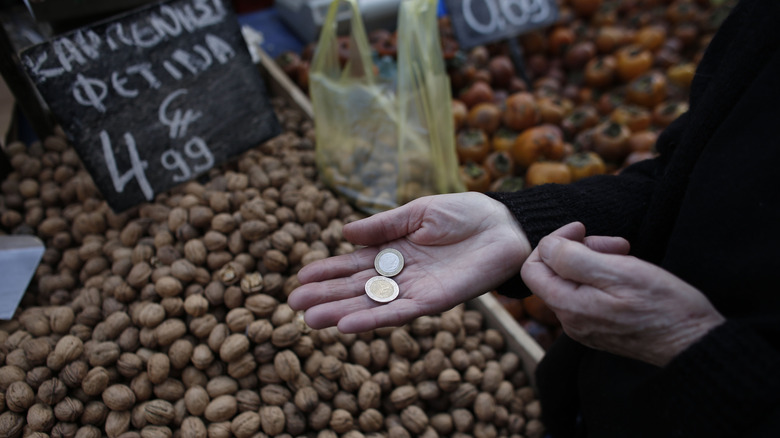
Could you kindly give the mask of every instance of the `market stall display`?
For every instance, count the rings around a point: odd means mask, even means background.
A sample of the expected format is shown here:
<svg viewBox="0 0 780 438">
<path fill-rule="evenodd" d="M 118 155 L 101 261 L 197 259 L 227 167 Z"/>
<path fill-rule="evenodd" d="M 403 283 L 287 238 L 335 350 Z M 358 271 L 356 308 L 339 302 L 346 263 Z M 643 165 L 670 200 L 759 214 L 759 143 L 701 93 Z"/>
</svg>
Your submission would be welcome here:
<svg viewBox="0 0 780 438">
<path fill-rule="evenodd" d="M 558 20 L 553 25 L 519 35 L 514 42 L 522 48 L 522 71 L 518 70 L 510 42 L 503 40 L 461 49 L 449 16 L 442 16 L 439 21 L 442 48 L 454 97 L 452 103 L 460 178 L 468 191 L 511 191 L 546 183 L 569 183 L 591 175 L 619 172 L 625 166 L 654 156 L 653 146 L 658 135 L 672 120 L 687 110 L 688 89 L 697 63 L 713 34 L 735 3 L 731 0 L 654 0 L 650 1 L 560 0 Z M 546 347 L 558 334 L 557 320 L 540 300 L 532 297 L 518 303 L 500 298 L 529 331 Z M 316 47 L 310 44 L 302 53 L 284 53 L 275 60 L 304 91 L 308 88 L 309 60 Z M 374 31 L 370 36 L 379 73 L 392 69 L 392 61 L 397 55 L 396 35 L 386 31 Z M 342 38 L 341 43 L 345 48 L 349 41 Z"/>
</svg>

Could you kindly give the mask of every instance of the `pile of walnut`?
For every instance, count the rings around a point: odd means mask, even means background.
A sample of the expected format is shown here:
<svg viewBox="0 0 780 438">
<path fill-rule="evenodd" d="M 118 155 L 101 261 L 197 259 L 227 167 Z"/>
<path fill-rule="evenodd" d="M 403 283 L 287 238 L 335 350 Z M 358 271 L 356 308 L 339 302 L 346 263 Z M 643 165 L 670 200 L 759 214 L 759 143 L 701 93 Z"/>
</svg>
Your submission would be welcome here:
<svg viewBox="0 0 780 438">
<path fill-rule="evenodd" d="M 244 154 L 235 162 L 212 171 L 206 183 L 190 182 L 122 215 L 111 212 L 71 148 L 57 135 L 29 147 L 17 143 L 8 147 L 14 171 L 3 181 L 0 196 L 0 233 L 34 233 L 47 243 L 43 260 L 14 320 L 0 324 L 0 437 L 112 438 L 229 437 L 408 437 L 413 436 L 540 437 L 543 433 L 539 407 L 517 355 L 507 351 L 500 332 L 483 328 L 483 314 L 459 307 L 440 315 L 421 317 L 405 327 L 382 329 L 358 335 L 344 335 L 333 329 L 310 330 L 284 300 L 297 285 L 295 273 L 301 266 L 321 258 L 355 250 L 340 234 L 343 224 L 362 216 L 316 181 L 312 126 L 297 112 L 274 101 L 286 133 Z"/>
</svg>

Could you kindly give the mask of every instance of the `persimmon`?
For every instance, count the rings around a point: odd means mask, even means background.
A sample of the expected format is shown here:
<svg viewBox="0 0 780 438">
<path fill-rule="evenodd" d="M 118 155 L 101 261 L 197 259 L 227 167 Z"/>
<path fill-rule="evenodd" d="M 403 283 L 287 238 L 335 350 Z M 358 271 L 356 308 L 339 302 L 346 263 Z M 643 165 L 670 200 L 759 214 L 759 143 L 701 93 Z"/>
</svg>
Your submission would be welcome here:
<svg viewBox="0 0 780 438">
<path fill-rule="evenodd" d="M 515 141 L 512 150 L 512 155 L 516 164 L 522 168 L 527 168 L 533 163 L 542 159 L 553 160 L 558 160 L 562 158 L 565 152 L 562 133 L 559 127 L 549 124 L 545 124 L 527 129 L 520 134 Z"/>
<path fill-rule="evenodd" d="M 539 97 L 537 101 L 541 117 L 541 123 L 554 124 L 556 125 L 560 123 L 565 116 L 573 109 L 573 104 L 569 99 L 548 97 Z"/>
<path fill-rule="evenodd" d="M 491 76 L 492 85 L 497 88 L 509 88 L 512 78 L 515 77 L 515 69 L 514 65 L 509 57 L 505 55 L 499 55 L 492 58 L 488 63 L 488 71 L 490 72 Z"/>
<path fill-rule="evenodd" d="M 572 180 L 571 169 L 565 163 L 556 161 L 539 161 L 533 163 L 527 170 L 525 176 L 525 181 L 526 187 L 532 187 L 544 184 L 552 183 L 561 184 L 569 184 Z"/>
<path fill-rule="evenodd" d="M 632 132 L 636 132 L 646 130 L 651 125 L 652 121 L 651 112 L 646 108 L 635 105 L 628 104 L 619 106 L 610 113 L 610 120 L 627 126 Z"/>
<path fill-rule="evenodd" d="M 596 55 L 597 51 L 596 45 L 592 41 L 586 40 L 576 42 L 565 50 L 563 60 L 565 67 L 571 70 L 581 69 L 585 65 Z"/>
<path fill-rule="evenodd" d="M 693 79 L 696 69 L 696 65 L 692 63 L 684 63 L 671 66 L 667 69 L 666 74 L 670 82 L 683 87 L 689 87 Z"/>
<path fill-rule="evenodd" d="M 637 45 L 628 45 L 617 50 L 615 54 L 617 62 L 616 71 L 619 78 L 624 81 L 628 82 L 646 73 L 653 66 L 653 56 L 650 51 Z"/>
<path fill-rule="evenodd" d="M 687 111 L 689 107 L 687 103 L 675 101 L 667 101 L 659 104 L 653 109 L 652 116 L 654 123 L 660 127 L 666 127 L 681 115 Z"/>
<path fill-rule="evenodd" d="M 497 105 L 491 102 L 481 102 L 472 107 L 468 112 L 466 121 L 468 126 L 471 128 L 481 130 L 488 134 L 492 134 L 497 129 L 501 123 L 502 117 L 502 112 Z"/>
<path fill-rule="evenodd" d="M 494 92 L 491 86 L 487 83 L 483 81 L 475 81 L 465 90 L 460 95 L 458 99 L 465 103 L 468 108 L 471 108 L 479 103 L 486 102 L 492 102 L 494 99 Z"/>
<path fill-rule="evenodd" d="M 645 73 L 631 81 L 626 88 L 626 100 L 633 103 L 644 106 L 648 108 L 652 108 L 664 101 L 667 96 L 667 83 L 665 75 L 657 71 L 653 70 Z"/>
<path fill-rule="evenodd" d="M 576 14 L 581 17 L 590 17 L 599 10 L 603 0 L 570 0 L 569 3 Z"/>
<path fill-rule="evenodd" d="M 617 65 L 617 61 L 615 57 L 611 55 L 607 55 L 599 57 L 593 58 L 585 65 L 584 74 L 584 81 L 588 86 L 598 88 L 606 88 L 614 82 L 616 75 Z"/>
<path fill-rule="evenodd" d="M 490 188 L 491 180 L 487 169 L 482 165 L 473 161 L 469 161 L 459 167 L 459 175 L 467 190 L 470 191 L 485 192 Z"/>
<path fill-rule="evenodd" d="M 567 115 L 561 122 L 560 126 L 567 138 L 574 138 L 576 134 L 584 130 L 592 127 L 598 124 L 600 119 L 598 112 L 593 105 L 580 105 Z"/>
<path fill-rule="evenodd" d="M 507 151 L 512 149 L 514 142 L 518 135 L 518 133 L 507 128 L 501 125 L 493 134 L 491 138 L 491 142 L 492 150 L 497 151 Z"/>
<path fill-rule="evenodd" d="M 649 24 L 642 27 L 636 32 L 635 39 L 636 44 L 648 50 L 653 51 L 657 50 L 663 45 L 667 35 L 666 28 L 660 25 L 654 24 Z"/>
<path fill-rule="evenodd" d="M 625 30 L 617 26 L 608 25 L 599 27 L 594 41 L 599 52 L 605 54 L 611 54 L 618 48 L 624 44 Z"/>
<path fill-rule="evenodd" d="M 630 136 L 630 131 L 627 126 L 613 121 L 606 121 L 597 126 L 593 134 L 593 151 L 600 155 L 605 161 L 614 162 L 622 162 L 630 152 L 628 148 L 628 139 Z"/>
<path fill-rule="evenodd" d="M 470 161 L 481 163 L 490 151 L 490 145 L 487 134 L 483 131 L 479 129 L 467 128 L 460 131 L 456 137 L 456 152 L 461 164 Z"/>
<path fill-rule="evenodd" d="M 552 30 L 548 36 L 548 50 L 550 54 L 556 56 L 562 54 L 564 50 L 574 43 L 576 39 L 576 36 L 574 32 L 570 27 L 559 25 Z"/>
<path fill-rule="evenodd" d="M 508 128 L 516 131 L 520 131 L 524 129 L 535 125 L 539 123 L 541 119 L 541 115 L 538 106 L 534 97 L 531 93 L 525 92 L 519 92 L 511 95 L 505 100 L 505 107 L 503 115 L 503 122 Z"/>
<path fill-rule="evenodd" d="M 499 192 L 512 192 L 517 191 L 523 189 L 524 185 L 524 178 L 517 176 L 505 176 L 492 182 L 490 187 L 490 191 Z"/>
<path fill-rule="evenodd" d="M 512 175 L 514 172 L 514 161 L 509 151 L 505 150 L 501 151 L 493 151 L 487 156 L 483 164 L 488 171 L 493 181 L 502 177 Z"/>
<path fill-rule="evenodd" d="M 453 98 L 452 103 L 452 110 L 454 121 L 454 127 L 456 132 L 463 128 L 466 122 L 467 117 L 468 113 L 468 109 L 465 104 L 461 101 Z"/>
<path fill-rule="evenodd" d="M 575 153 L 565 158 L 564 162 L 570 169 L 572 182 L 591 176 L 603 174 L 606 172 L 606 167 L 604 161 L 597 153 L 590 151 L 584 151 Z"/>
<path fill-rule="evenodd" d="M 628 143 L 628 147 L 631 152 L 643 152 L 650 151 L 654 148 L 658 135 L 655 131 L 646 130 L 644 131 L 634 132 L 629 136 Z"/>
</svg>

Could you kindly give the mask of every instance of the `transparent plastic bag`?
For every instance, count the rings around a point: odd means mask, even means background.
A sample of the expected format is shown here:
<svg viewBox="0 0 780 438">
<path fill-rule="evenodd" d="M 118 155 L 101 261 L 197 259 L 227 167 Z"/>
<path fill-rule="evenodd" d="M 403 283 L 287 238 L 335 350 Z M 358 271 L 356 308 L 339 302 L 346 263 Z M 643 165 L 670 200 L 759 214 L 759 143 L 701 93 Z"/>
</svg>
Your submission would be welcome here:
<svg viewBox="0 0 780 438">
<path fill-rule="evenodd" d="M 356 0 L 334 0 L 329 9 L 319 40 L 310 71 L 310 94 L 314 110 L 317 147 L 317 164 L 321 179 L 335 192 L 345 196 L 359 209 L 370 214 L 396 207 L 421 196 L 432 194 L 464 191 L 464 187 L 458 176 L 449 78 L 446 73 L 439 39 L 436 0 L 404 0 L 400 5 L 397 34 L 397 61 L 395 74 L 388 77 L 376 74 L 371 49 L 360 15 Z M 343 2 L 348 4 L 352 11 L 349 41 L 349 55 L 345 65 L 340 64 L 337 15 Z"/>
</svg>

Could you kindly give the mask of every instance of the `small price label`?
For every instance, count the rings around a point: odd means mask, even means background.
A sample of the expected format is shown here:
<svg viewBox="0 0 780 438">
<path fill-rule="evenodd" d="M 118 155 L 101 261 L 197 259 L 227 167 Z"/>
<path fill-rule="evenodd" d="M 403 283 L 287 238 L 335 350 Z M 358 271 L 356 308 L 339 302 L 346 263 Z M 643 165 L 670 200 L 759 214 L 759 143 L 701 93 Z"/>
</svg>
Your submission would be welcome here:
<svg viewBox="0 0 780 438">
<path fill-rule="evenodd" d="M 20 55 L 27 72 L 61 124 L 112 209 L 122 211 L 139 203 L 152 200 L 156 194 L 195 177 L 278 134 L 280 129 L 261 77 L 249 54 L 233 11 L 223 0 L 171 0 L 77 30 L 26 50 Z"/>
<path fill-rule="evenodd" d="M 532 30 L 550 25 L 558 19 L 558 9 L 555 0 L 447 0 L 447 6 L 460 46 L 466 49 L 479 45 L 513 37 Z"/>
</svg>

